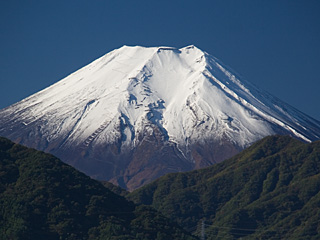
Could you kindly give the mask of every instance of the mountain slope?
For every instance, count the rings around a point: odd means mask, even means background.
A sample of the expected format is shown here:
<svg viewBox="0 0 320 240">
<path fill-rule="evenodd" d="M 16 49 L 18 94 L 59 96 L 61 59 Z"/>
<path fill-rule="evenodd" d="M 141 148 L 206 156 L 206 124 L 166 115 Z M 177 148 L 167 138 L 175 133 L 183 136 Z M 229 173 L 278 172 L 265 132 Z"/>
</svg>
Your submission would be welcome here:
<svg viewBox="0 0 320 240">
<path fill-rule="evenodd" d="M 7 137 L 14 141 L 43 151 L 50 152 L 89 175 L 100 180 L 107 180 L 132 190 L 166 173 L 190 170 L 207 166 L 230 157 L 265 136 L 275 134 L 288 134 L 307 142 L 319 139 L 320 133 L 320 123 L 243 80 L 241 81 L 217 59 L 193 46 L 178 49 L 166 47 L 156 47 L 150 48 L 124 46 L 107 54 L 53 85 L 5 109 L 0 110 L 0 135 Z"/>
<path fill-rule="evenodd" d="M 57 159 L 54 156 L 18 145 L 4 138 L 0 138 L 0 239 L 73 239 L 77 240 L 84 239 L 193 239 L 189 234 L 154 210 L 146 206 L 138 207 L 124 198 L 115 194 L 104 187 L 98 182 L 93 180 Z"/>
<path fill-rule="evenodd" d="M 202 221 L 204 220 L 206 224 L 207 239 L 227 239 L 231 238 L 254 239 L 320 239 L 320 142 L 305 144 L 291 138 L 282 136 L 271 136 L 263 139 L 234 157 L 223 162 L 207 168 L 186 173 L 169 174 L 131 193 L 128 197 L 136 202 L 150 205 L 177 222 L 186 229 L 191 230 L 200 235 Z"/>
</svg>

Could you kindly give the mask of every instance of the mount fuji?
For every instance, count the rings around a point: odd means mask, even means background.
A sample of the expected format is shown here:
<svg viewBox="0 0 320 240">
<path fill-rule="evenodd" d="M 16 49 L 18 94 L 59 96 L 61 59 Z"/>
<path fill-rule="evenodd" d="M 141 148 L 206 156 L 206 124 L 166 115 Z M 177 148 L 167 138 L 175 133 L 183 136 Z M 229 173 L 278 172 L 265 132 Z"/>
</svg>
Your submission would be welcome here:
<svg viewBox="0 0 320 240">
<path fill-rule="evenodd" d="M 235 74 L 216 58 L 194 46 L 190 46 L 179 49 L 168 47 L 134 47 L 124 46 L 107 54 L 45 89 L 27 98 L 0 111 L 0 135 L 27 146 L 51 153 L 94 178 L 101 180 L 107 180 L 130 190 L 135 189 L 166 173 L 191 170 L 214 164 L 232 156 L 263 137 L 276 134 L 289 135 L 307 142 L 320 139 L 320 122 L 308 116 L 244 80 L 240 80 Z"/>
</svg>

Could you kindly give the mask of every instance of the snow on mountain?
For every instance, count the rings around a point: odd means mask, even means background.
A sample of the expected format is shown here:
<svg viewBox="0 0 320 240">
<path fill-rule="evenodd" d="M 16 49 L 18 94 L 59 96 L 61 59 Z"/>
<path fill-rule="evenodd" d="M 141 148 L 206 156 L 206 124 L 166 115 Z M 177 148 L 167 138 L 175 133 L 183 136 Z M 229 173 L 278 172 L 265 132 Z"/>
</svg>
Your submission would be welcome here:
<svg viewBox="0 0 320 240">
<path fill-rule="evenodd" d="M 168 47 L 134 47 L 124 46 L 107 54 L 51 86 L 7 108 L 0 110 L 0 134 L 13 140 L 41 150 L 51 152 L 85 172 L 97 178 L 111 180 L 128 188 L 128 182 L 137 175 L 145 174 L 132 189 L 166 172 L 186 170 L 204 166 L 223 160 L 265 136 L 275 134 L 288 134 L 307 142 L 319 139 L 320 133 L 320 123 L 254 86 L 246 81 L 240 80 L 217 59 L 194 46 L 179 49 Z M 188 167 L 186 169 L 178 164 L 172 169 L 162 163 L 161 171 L 154 168 L 148 159 L 147 164 L 131 166 L 133 162 L 140 162 L 134 158 L 140 154 L 138 148 L 145 148 L 146 141 L 160 141 L 159 148 L 153 151 L 163 154 L 164 148 L 168 150 L 166 158 L 171 158 L 172 154 Z M 151 168 L 147 175 L 144 169 Z M 212 153 L 204 153 L 211 148 Z M 154 176 L 151 171 L 159 171 Z M 209 144 L 216 147 L 205 146 Z M 127 179 L 122 178 L 127 174 Z"/>
</svg>

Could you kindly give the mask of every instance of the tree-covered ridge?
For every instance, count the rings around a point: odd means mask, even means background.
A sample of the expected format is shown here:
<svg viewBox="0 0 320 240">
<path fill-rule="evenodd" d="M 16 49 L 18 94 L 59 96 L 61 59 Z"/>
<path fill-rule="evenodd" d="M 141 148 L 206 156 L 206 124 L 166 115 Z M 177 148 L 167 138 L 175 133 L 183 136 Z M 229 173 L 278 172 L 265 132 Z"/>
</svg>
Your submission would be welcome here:
<svg viewBox="0 0 320 240">
<path fill-rule="evenodd" d="M 178 226 L 148 206 L 137 206 L 123 197 L 115 194 L 106 188 L 100 183 L 88 177 L 51 155 L 15 144 L 4 138 L 0 138 L 0 239 L 44 239 L 48 240 L 53 239 L 135 239 L 195 239 Z"/>
<path fill-rule="evenodd" d="M 115 185 L 112 183 L 105 181 L 100 181 L 104 187 L 108 188 L 111 191 L 117 194 L 118 195 L 122 196 L 126 196 L 129 192 L 122 188 L 116 185 Z"/>
<path fill-rule="evenodd" d="M 221 163 L 205 169 L 185 173 L 169 174 L 144 187 L 133 192 L 128 197 L 136 202 L 150 205 L 177 222 L 186 229 L 188 229 L 200 236 L 202 220 L 205 224 L 206 239 L 232 239 L 236 238 L 249 239 L 320 239 L 320 142 L 305 144 L 286 136 L 269 136 L 234 157 Z"/>
</svg>

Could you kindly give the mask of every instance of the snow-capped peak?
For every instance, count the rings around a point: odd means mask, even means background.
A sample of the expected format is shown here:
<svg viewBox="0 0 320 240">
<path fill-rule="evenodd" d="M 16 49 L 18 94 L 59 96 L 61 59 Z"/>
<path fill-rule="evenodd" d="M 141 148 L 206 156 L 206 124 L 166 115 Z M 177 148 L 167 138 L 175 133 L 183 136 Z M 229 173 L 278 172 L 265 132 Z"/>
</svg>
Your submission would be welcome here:
<svg viewBox="0 0 320 240">
<path fill-rule="evenodd" d="M 267 94 L 262 92 L 250 84 L 246 86 L 218 60 L 194 46 L 194 44 L 180 49 L 169 47 L 154 47 L 124 46 L 105 55 L 83 68 L 44 90 L 24 100 L 13 108 L 15 112 L 23 112 L 22 116 L 26 125 L 39 119 L 48 122 L 47 128 L 52 130 L 47 135 L 48 140 L 55 138 L 62 134 L 66 136 L 65 144 L 70 143 L 85 141 L 100 129 L 92 141 L 114 141 L 118 137 L 113 126 L 120 123 L 115 120 L 120 118 L 128 127 L 126 134 L 131 135 L 126 139 L 135 140 L 136 133 L 142 131 L 142 127 L 151 123 L 157 125 L 167 135 L 168 139 L 183 145 L 190 141 L 197 141 L 204 138 L 223 138 L 228 137 L 243 147 L 264 136 L 275 133 L 274 125 L 285 129 L 293 135 L 306 141 L 309 141 L 319 136 L 305 135 L 302 130 L 303 123 L 298 123 L 307 117 Z M 12 112 L 12 107 L 7 110 Z M 27 107 L 30 111 L 24 111 Z"/>
<path fill-rule="evenodd" d="M 194 169 L 226 158 L 265 136 L 275 134 L 288 134 L 305 141 L 312 141 L 320 138 L 320 123 L 244 80 L 240 80 L 235 74 L 216 58 L 194 46 L 194 44 L 183 48 L 126 46 L 112 51 L 49 87 L 7 108 L 0 111 L 0 134 L 30 146 L 54 153 L 63 158 L 68 155 L 70 159 L 83 159 L 79 166 L 89 165 L 92 161 L 99 165 L 102 160 L 107 162 L 114 158 L 111 165 L 118 166 L 116 161 L 120 161 L 124 166 L 128 166 L 134 155 L 140 152 L 134 148 L 142 145 L 144 150 L 150 135 L 154 141 L 151 146 L 157 146 L 161 149 L 166 145 L 168 150 L 156 150 L 163 154 L 172 151 L 177 158 L 193 164 Z M 115 176 L 111 166 L 103 167 L 102 173 L 96 173 L 96 176 Z M 134 175 L 131 170 L 127 174 L 129 179 Z M 116 167 L 112 167 L 119 174 L 123 174 Z M 209 155 L 204 153 L 205 149 L 211 150 Z M 163 174 L 167 170 L 157 170 Z M 118 155 L 123 160 L 116 160 Z M 181 169 L 179 164 L 175 171 Z M 105 171 L 112 171 L 105 175 Z M 124 154 L 131 151 L 129 155 Z"/>
</svg>

